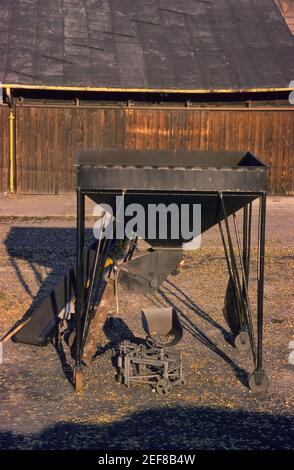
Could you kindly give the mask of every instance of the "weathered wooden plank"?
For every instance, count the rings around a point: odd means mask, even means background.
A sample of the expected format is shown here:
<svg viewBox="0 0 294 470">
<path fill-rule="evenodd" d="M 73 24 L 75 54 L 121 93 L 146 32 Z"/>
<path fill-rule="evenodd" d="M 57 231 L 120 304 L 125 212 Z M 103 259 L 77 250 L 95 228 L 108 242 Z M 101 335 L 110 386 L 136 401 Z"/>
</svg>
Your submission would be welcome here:
<svg viewBox="0 0 294 470">
<path fill-rule="evenodd" d="M 65 193 L 75 190 L 75 170 L 73 165 L 77 151 L 83 147 L 143 149 L 174 149 L 249 150 L 272 166 L 270 173 L 270 188 L 273 194 L 293 194 L 293 152 L 294 112 L 277 110 L 224 110 L 147 108 L 95 108 L 27 107 L 17 106 L 17 188 L 19 193 Z M 9 151 L 1 136 L 0 147 L 6 146 L 6 156 Z M 5 170 L 1 177 L 3 182 Z"/>
<path fill-rule="evenodd" d="M 0 136 L 0 192 L 4 192 L 8 191 L 8 183 L 9 161 L 9 112 L 8 107 L 4 105 L 0 105 L 0 123 L 1 127 Z"/>
<path fill-rule="evenodd" d="M 294 33 L 294 4 L 293 0 L 275 0 L 277 5 L 279 8 L 282 14 L 292 33 L 293 35 Z"/>
</svg>

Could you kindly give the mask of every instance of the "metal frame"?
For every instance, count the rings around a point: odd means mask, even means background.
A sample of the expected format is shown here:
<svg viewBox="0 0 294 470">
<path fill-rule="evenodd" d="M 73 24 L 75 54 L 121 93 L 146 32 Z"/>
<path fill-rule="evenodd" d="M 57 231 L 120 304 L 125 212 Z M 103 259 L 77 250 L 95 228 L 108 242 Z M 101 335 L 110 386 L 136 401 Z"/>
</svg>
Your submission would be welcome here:
<svg viewBox="0 0 294 470">
<path fill-rule="evenodd" d="M 76 323 L 76 347 L 75 370 L 75 383 L 77 392 L 81 392 L 83 387 L 82 382 L 82 314 L 84 295 L 84 271 L 83 260 L 85 223 L 85 194 L 80 187 L 77 187 L 77 237 L 76 276 L 76 301 L 75 305 Z"/>
<path fill-rule="evenodd" d="M 183 373 L 182 360 L 182 355 L 181 351 L 177 351 L 172 349 L 159 347 L 155 344 L 139 345 L 133 344 L 126 339 L 119 347 L 117 351 L 117 367 L 118 373 L 116 378 L 118 382 L 130 387 L 132 383 L 148 384 L 154 386 L 156 391 L 161 395 L 168 395 L 175 386 L 184 386 L 186 383 Z"/>
<path fill-rule="evenodd" d="M 237 243 L 239 259 L 239 266 L 236 258 L 234 246 L 228 218 L 226 212 L 225 204 L 223 194 L 219 192 L 219 196 L 224 216 L 225 228 L 228 243 L 226 243 L 221 221 L 219 224 L 220 231 L 224 247 L 230 278 L 232 282 L 241 327 L 240 334 L 241 335 L 247 332 L 254 363 L 254 374 L 263 374 L 263 347 L 262 343 L 263 337 L 263 308 L 264 286 L 264 264 L 265 242 L 266 202 L 266 192 L 258 193 L 259 203 L 259 211 L 258 238 L 257 242 L 258 246 L 257 263 L 258 268 L 257 285 L 257 339 L 255 342 L 254 333 L 254 328 L 249 297 L 249 277 L 251 238 L 252 220 L 252 202 L 243 207 L 243 248 L 242 253 L 237 223 L 235 214 L 233 214 L 235 232 Z M 242 276 L 242 282 L 240 278 L 240 269 Z M 244 343 L 245 349 L 248 349 Z"/>
<path fill-rule="evenodd" d="M 263 370 L 263 311 L 264 277 L 265 232 L 266 210 L 266 192 L 237 192 L 225 191 L 221 192 L 189 191 L 188 195 L 203 196 L 217 195 L 223 211 L 224 218 L 225 232 L 222 227 L 222 221 L 219 225 L 230 277 L 232 281 L 241 324 L 242 325 L 240 333 L 248 333 L 254 364 L 254 370 L 249 379 L 249 387 L 256 391 L 263 391 L 267 386 L 267 379 Z M 235 233 L 237 238 L 238 254 L 238 262 L 234 247 L 228 217 L 226 211 L 225 201 L 226 195 L 233 196 L 246 196 L 259 199 L 258 247 L 257 314 L 257 340 L 254 339 L 254 330 L 248 293 L 249 283 L 249 272 L 251 241 L 252 215 L 252 203 L 248 201 L 243 210 L 243 242 L 241 246 L 236 220 L 234 221 Z M 85 299 L 83 255 L 85 244 L 84 232 L 85 228 L 85 196 L 91 194 L 102 194 L 108 191 L 103 190 L 83 189 L 78 185 L 77 190 L 77 256 L 76 261 L 77 283 L 75 311 L 76 315 L 76 347 L 75 370 L 76 391 L 82 393 L 82 379 L 83 331 L 83 314 Z M 151 195 L 152 191 L 135 192 L 133 193 Z M 95 271 L 91 275 L 96 276 Z M 225 240 L 225 233 L 228 241 Z"/>
</svg>

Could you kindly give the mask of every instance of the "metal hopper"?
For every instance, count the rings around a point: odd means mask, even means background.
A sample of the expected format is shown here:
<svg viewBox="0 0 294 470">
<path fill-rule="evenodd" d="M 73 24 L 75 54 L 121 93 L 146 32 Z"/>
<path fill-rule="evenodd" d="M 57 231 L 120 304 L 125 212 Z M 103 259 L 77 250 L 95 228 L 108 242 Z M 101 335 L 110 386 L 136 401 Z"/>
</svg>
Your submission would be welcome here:
<svg viewBox="0 0 294 470">
<path fill-rule="evenodd" d="M 82 363 L 90 364 L 114 295 L 117 282 L 121 282 L 127 290 L 146 293 L 155 291 L 177 265 L 183 256 L 183 238 L 180 234 L 176 240 L 168 234 L 165 240 L 146 234 L 143 245 L 138 232 L 130 239 L 123 256 L 117 259 L 114 252 L 118 242 L 116 232 L 111 239 L 101 238 L 91 244 L 91 257 L 85 247 L 85 196 L 100 204 L 107 204 L 112 210 L 112 218 L 117 221 L 120 216 L 117 206 L 117 196 L 121 197 L 125 206 L 136 203 L 147 209 L 149 204 L 187 204 L 190 211 L 194 203 L 201 205 L 201 234 L 215 225 L 219 227 L 229 274 L 229 280 L 225 301 L 225 316 L 235 336 L 235 344 L 241 350 L 251 350 L 254 364 L 253 372 L 249 379 L 249 386 L 257 392 L 266 390 L 268 382 L 263 369 L 263 356 L 262 352 L 265 224 L 267 177 L 267 166 L 249 152 L 199 151 L 84 150 L 79 154 L 76 165 L 77 173 L 77 265 L 70 275 L 71 291 L 58 287 L 58 302 L 46 302 L 35 317 L 14 335 L 14 340 L 36 344 L 40 343 L 40 332 L 36 331 L 40 322 L 40 316 L 47 316 L 52 321 L 52 311 L 55 318 L 69 300 L 75 308 L 75 325 L 74 329 L 76 390 L 82 392 Z M 249 268 L 251 241 L 252 203 L 255 199 L 259 199 L 257 309 L 257 329 L 253 325 L 252 310 L 249 299 Z M 146 311 L 145 318 L 163 328 L 168 317 L 173 318 L 173 313 L 167 311 L 164 319 L 156 318 L 156 312 Z M 242 208 L 243 212 L 242 238 L 240 237 L 235 213 Z M 46 341 L 50 332 L 41 321 Z M 123 229 L 129 220 L 127 216 L 123 223 Z M 32 339 L 32 328 L 38 338 Z M 53 322 L 54 329 L 58 322 Z"/>
</svg>

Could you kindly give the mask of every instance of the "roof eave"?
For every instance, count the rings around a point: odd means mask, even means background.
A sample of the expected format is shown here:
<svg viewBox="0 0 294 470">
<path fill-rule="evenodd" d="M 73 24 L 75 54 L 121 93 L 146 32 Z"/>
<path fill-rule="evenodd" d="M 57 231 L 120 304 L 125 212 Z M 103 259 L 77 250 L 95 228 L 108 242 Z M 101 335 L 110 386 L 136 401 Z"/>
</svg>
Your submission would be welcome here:
<svg viewBox="0 0 294 470">
<path fill-rule="evenodd" d="M 8 83 L 0 83 L 0 88 L 13 89 L 41 90 L 66 91 L 75 91 L 82 92 L 80 91 L 95 92 L 115 92 L 148 93 L 191 94 L 212 94 L 216 93 L 220 94 L 227 93 L 249 93 L 272 92 L 280 92 L 287 91 L 291 92 L 294 88 L 294 87 L 272 87 L 254 88 L 228 89 L 224 88 L 218 89 L 209 89 L 163 88 L 146 88 L 124 87 L 113 87 L 69 86 L 43 85 L 18 84 Z"/>
</svg>

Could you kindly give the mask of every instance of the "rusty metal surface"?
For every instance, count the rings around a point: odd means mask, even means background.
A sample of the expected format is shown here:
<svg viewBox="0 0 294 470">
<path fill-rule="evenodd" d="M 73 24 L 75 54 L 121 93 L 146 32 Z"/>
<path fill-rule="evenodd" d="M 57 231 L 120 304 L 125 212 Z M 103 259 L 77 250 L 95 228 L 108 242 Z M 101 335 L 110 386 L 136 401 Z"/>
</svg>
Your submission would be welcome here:
<svg viewBox="0 0 294 470">
<path fill-rule="evenodd" d="M 218 0 L 201 1 L 187 0 L 125 0 L 120 2 L 112 0 L 83 1 L 79 0 L 29 0 L 1 0 L 0 29 L 1 33 L 0 60 L 0 82 L 11 84 L 65 86 L 100 87 L 152 89 L 230 89 L 280 87 L 287 87 L 294 74 L 293 56 L 294 41 L 276 5 L 274 0 L 246 0 L 240 1 Z"/>
<path fill-rule="evenodd" d="M 95 353 L 102 333 L 103 327 L 107 317 L 112 302 L 114 297 L 114 285 L 112 280 L 108 279 L 101 299 L 97 308 L 94 316 L 90 322 L 89 327 L 88 333 L 84 347 L 82 359 L 85 364 L 89 365 L 93 356 Z"/>
</svg>

